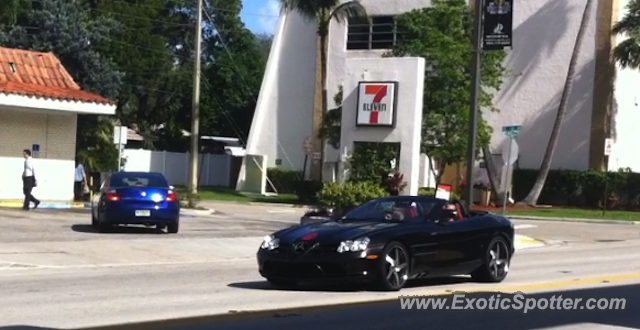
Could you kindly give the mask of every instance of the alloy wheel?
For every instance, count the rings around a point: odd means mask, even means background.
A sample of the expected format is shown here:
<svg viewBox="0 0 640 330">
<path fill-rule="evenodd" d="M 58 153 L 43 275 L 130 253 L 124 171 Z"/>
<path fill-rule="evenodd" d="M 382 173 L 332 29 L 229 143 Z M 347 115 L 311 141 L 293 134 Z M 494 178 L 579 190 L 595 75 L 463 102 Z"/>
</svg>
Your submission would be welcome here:
<svg viewBox="0 0 640 330">
<path fill-rule="evenodd" d="M 398 246 L 394 246 L 387 254 L 385 258 L 386 264 L 386 281 L 391 287 L 398 288 L 403 287 L 408 278 L 408 258 L 407 254 L 402 247 Z"/>
<path fill-rule="evenodd" d="M 489 270 L 491 274 L 494 278 L 499 279 L 506 277 L 509 271 L 509 256 L 510 252 L 506 244 L 503 240 L 496 240 L 490 248 L 489 251 L 490 258 L 489 263 Z"/>
</svg>

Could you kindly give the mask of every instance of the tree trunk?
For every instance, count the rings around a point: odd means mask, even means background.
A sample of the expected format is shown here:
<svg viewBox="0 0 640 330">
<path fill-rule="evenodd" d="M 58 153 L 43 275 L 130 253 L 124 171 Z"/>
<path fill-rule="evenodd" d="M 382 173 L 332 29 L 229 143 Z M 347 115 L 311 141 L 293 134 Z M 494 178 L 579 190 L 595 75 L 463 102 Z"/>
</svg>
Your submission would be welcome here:
<svg viewBox="0 0 640 330">
<path fill-rule="evenodd" d="M 491 190 L 493 196 L 497 202 L 502 203 L 504 198 L 506 198 L 506 195 L 504 191 L 502 191 L 500 183 L 500 179 L 497 175 L 497 170 L 494 163 L 488 146 L 484 146 L 482 149 L 484 159 L 486 167 L 487 174 L 490 182 Z"/>
<path fill-rule="evenodd" d="M 322 87 L 321 108 L 322 114 L 320 115 L 321 121 L 319 122 L 324 123 L 324 117 L 328 110 L 327 72 L 327 57 L 328 47 L 327 43 L 328 27 L 328 23 L 327 26 L 320 34 L 320 39 L 321 55 L 320 53 L 321 61 L 321 79 Z M 326 142 L 323 136 L 320 141 L 320 170 L 319 177 L 321 183 L 323 180 L 323 175 L 325 156 L 324 154 Z"/>
<path fill-rule="evenodd" d="M 562 122 L 566 113 L 568 100 L 571 94 L 574 77 L 576 69 L 577 63 L 587 26 L 590 20 L 591 9 L 595 0 L 587 0 L 572 54 L 559 107 L 556 116 L 544 157 L 543 158 L 537 178 L 530 192 L 520 204 L 535 206 L 543 188 L 550 169 L 550 167 L 558 140 Z"/>
</svg>

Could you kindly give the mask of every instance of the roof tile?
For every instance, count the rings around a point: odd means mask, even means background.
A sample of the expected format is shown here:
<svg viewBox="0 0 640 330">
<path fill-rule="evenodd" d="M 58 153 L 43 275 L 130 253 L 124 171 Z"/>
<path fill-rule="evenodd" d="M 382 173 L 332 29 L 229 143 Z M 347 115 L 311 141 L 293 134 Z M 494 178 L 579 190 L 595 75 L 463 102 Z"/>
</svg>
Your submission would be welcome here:
<svg viewBox="0 0 640 330">
<path fill-rule="evenodd" d="M 0 93 L 21 95 L 33 97 L 82 102 L 106 104 L 114 105 L 114 102 L 98 95 L 81 90 L 54 54 L 7 48 L 0 47 Z"/>
</svg>

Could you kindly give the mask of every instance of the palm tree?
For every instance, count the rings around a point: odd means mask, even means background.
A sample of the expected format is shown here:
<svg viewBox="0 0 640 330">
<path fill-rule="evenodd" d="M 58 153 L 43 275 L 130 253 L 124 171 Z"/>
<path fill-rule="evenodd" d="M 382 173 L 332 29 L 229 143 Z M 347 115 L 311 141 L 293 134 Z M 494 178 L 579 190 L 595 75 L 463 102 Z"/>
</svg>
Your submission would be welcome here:
<svg viewBox="0 0 640 330">
<path fill-rule="evenodd" d="M 627 36 L 628 38 L 617 45 L 613 51 L 613 58 L 619 63 L 622 68 L 640 69 L 640 1 L 636 0 L 631 0 L 628 4 L 626 8 L 628 12 L 621 20 L 614 25 L 612 30 L 613 34 L 618 35 Z"/>
<path fill-rule="evenodd" d="M 594 0 L 587 0 L 578 32 L 576 38 L 570 61 L 565 83 L 560 102 L 545 154 L 543 158 L 537 178 L 530 192 L 519 204 L 536 205 L 543 188 L 550 169 L 551 162 L 553 157 L 558 140 L 561 127 L 564 117 L 566 113 L 568 100 L 572 90 L 573 81 L 579 56 L 587 26 L 590 20 L 591 13 Z"/>
<path fill-rule="evenodd" d="M 340 0 L 279 0 L 282 13 L 295 12 L 308 21 L 317 24 L 318 28 L 321 73 L 322 95 L 320 109 L 315 108 L 314 111 L 313 137 L 317 138 L 325 114 L 328 110 L 327 85 L 327 54 L 328 50 L 327 39 L 331 21 L 342 22 L 352 19 L 360 19 L 368 17 L 366 10 L 358 0 L 348 0 L 344 2 Z M 321 159 L 320 166 L 324 163 L 324 140 L 320 144 Z M 322 167 L 319 168 L 319 179 L 322 180 Z"/>
</svg>

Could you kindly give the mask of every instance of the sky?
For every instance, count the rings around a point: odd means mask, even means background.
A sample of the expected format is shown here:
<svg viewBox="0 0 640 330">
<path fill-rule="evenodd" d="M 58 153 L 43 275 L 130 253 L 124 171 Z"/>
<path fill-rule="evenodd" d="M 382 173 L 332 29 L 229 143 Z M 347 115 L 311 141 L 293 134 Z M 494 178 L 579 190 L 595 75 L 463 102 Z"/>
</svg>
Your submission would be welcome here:
<svg viewBox="0 0 640 330">
<path fill-rule="evenodd" d="M 247 28 L 257 33 L 267 33 L 272 34 L 276 26 L 279 12 L 278 0 L 242 0 L 243 4 L 243 8 L 241 16 Z"/>
</svg>

